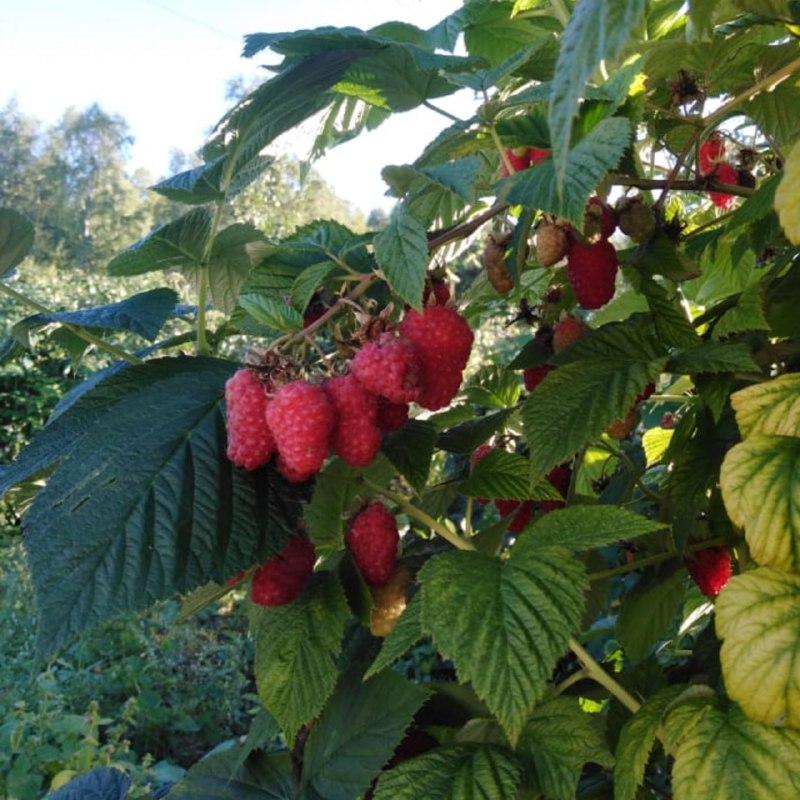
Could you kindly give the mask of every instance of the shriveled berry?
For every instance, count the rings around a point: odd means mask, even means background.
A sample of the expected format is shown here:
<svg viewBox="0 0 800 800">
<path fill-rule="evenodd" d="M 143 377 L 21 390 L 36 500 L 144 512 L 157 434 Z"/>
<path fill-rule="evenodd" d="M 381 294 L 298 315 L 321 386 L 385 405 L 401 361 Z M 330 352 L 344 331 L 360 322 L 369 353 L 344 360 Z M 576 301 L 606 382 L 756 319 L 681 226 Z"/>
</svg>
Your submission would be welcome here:
<svg viewBox="0 0 800 800">
<path fill-rule="evenodd" d="M 604 240 L 591 244 L 573 243 L 568 254 L 568 279 L 574 290 L 579 303 L 585 309 L 590 310 L 599 308 L 606 304 L 614 295 L 618 261 L 616 251 L 612 244 Z"/>
<path fill-rule="evenodd" d="M 399 536 L 396 520 L 386 507 L 381 502 L 375 501 L 365 506 L 352 520 L 345 537 L 346 543 L 358 568 L 367 584 L 371 586 L 380 586 L 386 584 L 392 576 L 396 567 Z"/>
<path fill-rule="evenodd" d="M 308 538 L 302 535 L 294 535 L 286 544 L 280 552 L 269 559 L 254 573 L 251 585 L 251 599 L 254 604 L 266 606 L 277 606 L 284 605 L 292 601 L 301 593 L 312 573 L 316 557 L 314 546 Z"/>
<path fill-rule="evenodd" d="M 573 317 L 565 317 L 555 324 L 553 329 L 552 344 L 554 353 L 558 354 L 571 344 L 584 336 L 588 331 L 587 326 L 581 321 Z"/>
<path fill-rule="evenodd" d="M 290 474 L 309 476 L 319 471 L 327 456 L 330 439 L 335 423 L 335 410 L 328 396 L 321 386 L 314 385 L 302 380 L 296 380 L 285 385 L 276 393 L 266 410 L 266 418 L 275 438 L 280 457 Z"/>
<path fill-rule="evenodd" d="M 351 371 L 368 390 L 395 403 L 407 403 L 417 400 L 420 394 L 422 373 L 419 355 L 413 343 L 390 332 L 382 333 L 377 341 L 366 342 L 357 352 L 351 363 Z"/>
<path fill-rule="evenodd" d="M 542 381 L 550 371 L 552 371 L 555 367 L 546 364 L 537 367 L 529 368 L 524 370 L 523 375 L 524 384 L 527 391 L 532 392 Z"/>
<path fill-rule="evenodd" d="M 683 560 L 690 575 L 702 593 L 710 598 L 715 598 L 725 586 L 730 578 L 732 573 L 730 552 L 725 548 L 721 547 L 714 547 L 694 551 Z"/>
<path fill-rule="evenodd" d="M 484 249 L 482 260 L 489 282 L 498 293 L 505 294 L 513 289 L 513 282 L 505 264 L 506 242 L 490 234 Z"/>
<path fill-rule="evenodd" d="M 235 465 L 249 469 L 255 469 L 268 461 L 276 449 L 276 442 L 267 423 L 265 414 L 269 401 L 264 386 L 250 369 L 238 369 L 226 383 L 225 390 L 227 426 L 227 456 Z"/>
<path fill-rule="evenodd" d="M 366 390 L 353 374 L 331 378 L 325 383 L 324 388 L 336 411 L 336 420 L 331 438 L 331 450 L 349 465 L 355 467 L 364 467 L 373 461 L 380 447 L 381 436 L 377 426 L 378 401 L 377 396 Z"/>
<path fill-rule="evenodd" d="M 634 406 L 627 413 L 625 417 L 615 420 L 605 429 L 608 436 L 616 440 L 622 440 L 628 438 L 635 428 L 638 420 L 635 408 Z"/>
<path fill-rule="evenodd" d="M 653 237 L 656 227 L 655 217 L 652 208 L 638 197 L 626 198 L 619 205 L 618 214 L 619 226 L 622 231 L 634 241 L 640 244 L 645 244 Z"/>
<path fill-rule="evenodd" d="M 546 219 L 542 221 L 537 230 L 536 237 L 536 259 L 539 264 L 546 267 L 553 266 L 566 256 L 569 248 L 569 240 L 567 232 L 563 226 Z"/>
<path fill-rule="evenodd" d="M 408 568 L 400 563 L 395 570 L 388 582 L 381 586 L 370 587 L 372 606 L 370 618 L 370 631 L 374 636 L 385 637 L 393 630 L 400 616 L 407 606 L 407 599 L 406 592 L 411 576 Z"/>
</svg>

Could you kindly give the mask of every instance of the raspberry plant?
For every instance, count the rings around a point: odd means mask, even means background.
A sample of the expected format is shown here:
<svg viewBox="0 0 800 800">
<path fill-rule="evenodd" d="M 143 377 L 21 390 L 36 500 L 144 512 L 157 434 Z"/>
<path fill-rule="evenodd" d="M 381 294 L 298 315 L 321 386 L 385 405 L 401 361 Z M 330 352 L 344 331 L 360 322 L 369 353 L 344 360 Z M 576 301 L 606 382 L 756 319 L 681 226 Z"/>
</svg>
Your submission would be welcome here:
<svg viewBox="0 0 800 800">
<path fill-rule="evenodd" d="M 193 609 L 248 581 L 253 584 L 252 621 L 258 689 L 265 709 L 245 743 L 205 758 L 169 797 L 404 798 L 793 798 L 800 796 L 800 542 L 798 462 L 800 171 L 798 4 L 782 0 L 510 2 L 471 0 L 429 31 L 391 22 L 370 31 L 333 28 L 247 36 L 244 55 L 278 54 L 274 75 L 220 120 L 202 153 L 203 164 L 153 188 L 188 209 L 110 261 L 111 275 L 180 270 L 198 287 L 186 334 L 159 336 L 168 319 L 188 317 L 171 290 L 153 290 L 111 306 L 56 313 L 40 306 L 16 331 L 62 326 L 73 344 L 107 351 L 114 361 L 64 398 L 46 428 L 0 477 L 1 491 L 24 497 L 24 535 L 38 602 L 41 662 L 95 621 L 181 593 Z M 383 173 L 397 204 L 385 230 L 363 235 L 323 219 L 274 242 L 247 222 L 222 227 L 226 203 L 267 168 L 271 142 L 314 114 L 322 115 L 315 155 L 413 107 L 442 112 L 436 101 L 465 87 L 475 92 L 474 116 L 453 120 L 412 164 L 387 166 Z M 392 576 L 382 587 L 366 583 L 346 541 L 351 518 L 374 502 L 387 509 L 401 532 Z M 15 211 L 0 210 L 0 287 L 11 295 L 10 272 L 31 246 L 33 230 Z M 443 659 L 434 681 L 414 684 L 391 666 L 423 640 Z M 290 583 L 261 589 L 294 535 L 314 544 Z M 124 352 L 108 335 L 119 329 L 150 341 L 138 353 Z M 467 284 L 470 247 L 487 244 L 483 274 Z M 618 273 L 576 256 L 599 243 Z M 475 331 L 501 331 L 488 348 L 484 336 L 461 382 Z M 225 385 L 234 375 L 236 401 L 225 415 Z M 261 406 L 278 452 L 252 413 Z M 714 575 L 691 581 L 714 552 Z M 377 453 L 370 442 L 376 427 L 384 432 Z"/>
</svg>

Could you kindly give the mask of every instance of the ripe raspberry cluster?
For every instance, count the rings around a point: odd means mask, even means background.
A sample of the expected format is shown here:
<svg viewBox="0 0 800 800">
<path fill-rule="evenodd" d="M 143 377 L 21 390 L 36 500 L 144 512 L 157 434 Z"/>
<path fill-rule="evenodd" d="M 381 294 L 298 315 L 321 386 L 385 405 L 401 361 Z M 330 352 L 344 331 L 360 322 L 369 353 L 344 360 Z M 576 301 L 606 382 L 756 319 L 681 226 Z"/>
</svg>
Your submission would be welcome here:
<svg viewBox="0 0 800 800">
<path fill-rule="evenodd" d="M 722 136 L 715 130 L 701 144 L 698 149 L 698 171 L 702 177 L 713 177 L 722 183 L 733 185 L 739 185 L 739 171 L 727 160 L 725 143 Z M 712 203 L 720 208 L 729 209 L 735 201 L 735 197 L 727 193 L 713 191 L 708 193 Z"/>
<path fill-rule="evenodd" d="M 509 148 L 505 150 L 505 156 L 515 173 L 522 171 L 532 166 L 536 166 L 550 156 L 550 150 L 546 148 L 524 147 Z M 505 177 L 510 174 L 506 165 L 505 161 L 502 162 L 502 172 Z"/>
<path fill-rule="evenodd" d="M 286 605 L 301 593 L 312 573 L 316 557 L 314 546 L 308 538 L 303 535 L 293 535 L 280 552 L 273 556 L 254 572 L 251 584 L 251 599 L 256 605 L 273 606 Z"/>
<path fill-rule="evenodd" d="M 455 309 L 444 305 L 427 305 L 422 312 L 408 310 L 396 331 L 385 331 L 361 346 L 349 364 L 349 372 L 317 384 L 300 378 L 274 389 L 268 378 L 264 383 L 250 368 L 239 369 L 226 384 L 228 457 L 237 465 L 251 470 L 263 465 L 277 452 L 276 465 L 283 476 L 294 483 L 307 480 L 321 469 L 329 453 L 335 453 L 351 466 L 363 467 L 371 463 L 379 451 L 382 433 L 399 430 L 408 419 L 409 403 L 414 402 L 431 411 L 448 406 L 459 390 L 474 338 L 467 322 Z"/>
</svg>

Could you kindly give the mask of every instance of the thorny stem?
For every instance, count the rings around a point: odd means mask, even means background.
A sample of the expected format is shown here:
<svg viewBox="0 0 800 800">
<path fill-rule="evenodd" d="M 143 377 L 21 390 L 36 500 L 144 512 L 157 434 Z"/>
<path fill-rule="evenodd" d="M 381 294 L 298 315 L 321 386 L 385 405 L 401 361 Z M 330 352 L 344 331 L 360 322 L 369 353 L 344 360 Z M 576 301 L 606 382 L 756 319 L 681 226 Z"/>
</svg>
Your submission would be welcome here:
<svg viewBox="0 0 800 800">
<path fill-rule="evenodd" d="M 606 672 L 592 657 L 578 641 L 571 637 L 569 641 L 569 648 L 576 655 L 583 666 L 586 676 L 605 688 L 634 714 L 640 709 L 641 703 L 637 700 L 623 687 Z"/>
<path fill-rule="evenodd" d="M 375 484 L 367 478 L 363 478 L 363 483 L 371 489 L 397 504 L 406 513 L 420 522 L 460 550 L 475 550 L 474 544 L 460 536 L 410 502 L 405 496 Z"/>
<path fill-rule="evenodd" d="M 458 117 L 426 100 L 424 100 L 422 104 L 423 106 L 448 119 L 454 122 L 458 123 L 463 121 Z"/>
<path fill-rule="evenodd" d="M 428 250 L 432 251 L 452 241 L 468 236 L 486 222 L 504 211 L 508 208 L 508 204 L 504 203 L 500 203 L 492 206 L 487 210 L 464 222 L 449 229 L 433 234 L 428 241 Z"/>
<path fill-rule="evenodd" d="M 120 359 L 135 365 L 143 363 L 143 360 L 79 327 L 70 323 L 62 322 L 60 324 L 75 335 L 98 348 Z M 24 305 L 28 306 L 44 314 L 54 313 L 45 306 L 0 282 L 0 291 Z"/>
</svg>

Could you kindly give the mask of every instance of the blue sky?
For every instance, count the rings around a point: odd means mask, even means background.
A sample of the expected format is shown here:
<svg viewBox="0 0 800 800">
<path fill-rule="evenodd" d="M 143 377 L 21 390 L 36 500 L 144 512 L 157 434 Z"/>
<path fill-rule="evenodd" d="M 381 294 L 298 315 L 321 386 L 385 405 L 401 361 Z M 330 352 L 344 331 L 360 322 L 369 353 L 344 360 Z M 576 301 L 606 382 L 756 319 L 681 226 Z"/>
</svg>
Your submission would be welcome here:
<svg viewBox="0 0 800 800">
<path fill-rule="evenodd" d="M 460 6 L 460 0 L 381 0 L 371 3 L 348 0 L 260 0 L 33 0 L 16 0 L 0 4 L 0 105 L 16 95 L 23 112 L 52 124 L 69 105 L 83 108 L 96 101 L 106 110 L 125 116 L 136 139 L 132 154 L 132 166 L 145 166 L 155 175 L 167 173 L 171 147 L 194 151 L 203 143 L 205 133 L 225 111 L 224 91 L 227 80 L 240 74 L 250 77 L 260 73 L 258 63 L 240 58 L 243 34 L 259 31 L 271 32 L 328 25 L 368 27 L 395 18 L 427 28 Z M 335 151 L 318 164 L 324 176 L 347 198 L 365 210 L 387 203 L 379 173 L 382 165 L 412 160 L 424 145 L 448 122 L 427 110 L 402 115 L 375 132 Z M 307 141 L 298 136 L 295 149 L 300 156 L 306 155 Z"/>
</svg>

